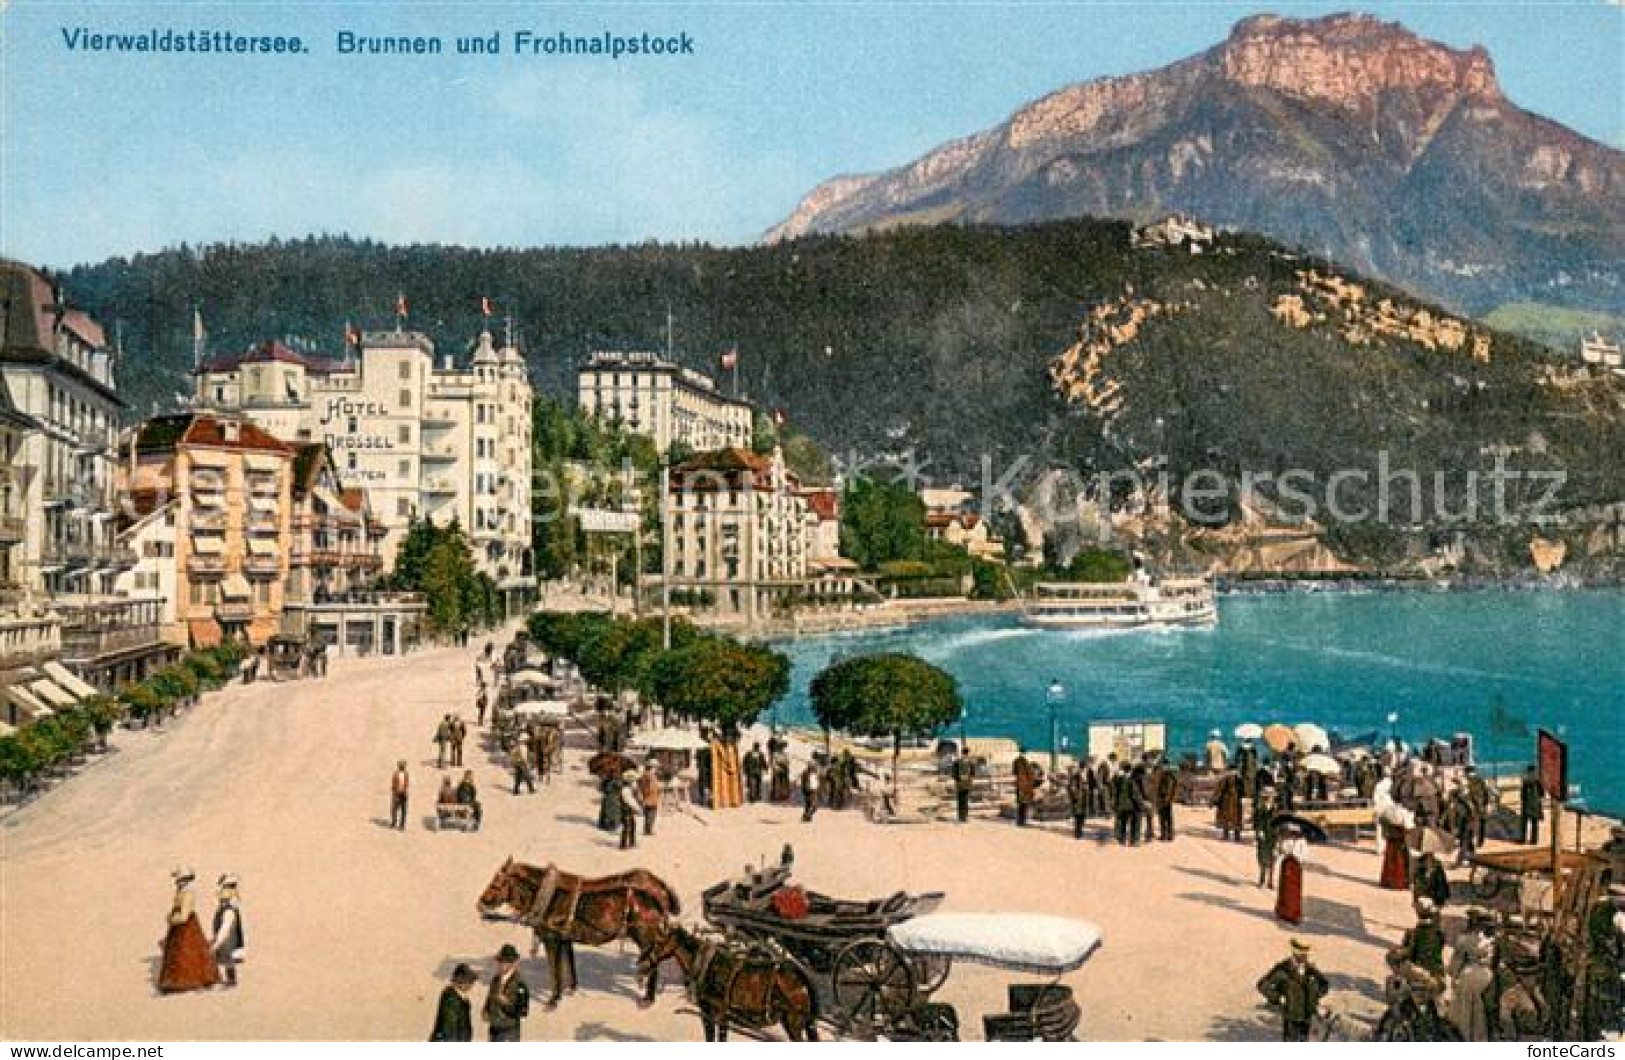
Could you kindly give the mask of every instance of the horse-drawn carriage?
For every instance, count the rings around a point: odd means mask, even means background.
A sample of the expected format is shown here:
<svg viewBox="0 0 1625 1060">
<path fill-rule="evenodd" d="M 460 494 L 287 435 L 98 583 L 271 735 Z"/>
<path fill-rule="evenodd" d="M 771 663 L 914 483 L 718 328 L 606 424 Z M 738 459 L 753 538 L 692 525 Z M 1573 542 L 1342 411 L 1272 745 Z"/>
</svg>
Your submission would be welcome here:
<svg viewBox="0 0 1625 1060">
<path fill-rule="evenodd" d="M 869 1039 L 953 1041 L 959 1038 L 959 1017 L 952 1006 L 931 1000 L 959 959 L 1022 970 L 1053 972 L 1055 982 L 1009 985 L 1009 1011 L 984 1017 L 984 1035 L 991 1040 L 1066 1040 L 1079 1022 L 1079 1009 L 1058 976 L 1081 965 L 1101 940 L 1098 928 L 1076 921 L 1011 914 L 935 914 L 943 895 L 898 893 L 886 899 L 858 901 L 831 898 L 789 884 L 789 864 L 716 885 L 702 894 L 705 918 L 724 932 L 724 945 L 731 945 L 740 964 L 793 964 L 812 991 L 818 1018 L 840 1035 Z M 729 1025 L 725 1003 L 722 1012 L 706 1014 L 708 1033 L 714 1022 Z"/>
</svg>

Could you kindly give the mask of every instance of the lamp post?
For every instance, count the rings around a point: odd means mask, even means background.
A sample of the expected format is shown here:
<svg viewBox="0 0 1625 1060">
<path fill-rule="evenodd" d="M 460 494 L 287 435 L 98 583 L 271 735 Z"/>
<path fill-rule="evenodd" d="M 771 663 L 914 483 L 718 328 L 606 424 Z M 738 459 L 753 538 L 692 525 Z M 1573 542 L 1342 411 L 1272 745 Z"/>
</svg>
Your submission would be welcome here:
<svg viewBox="0 0 1625 1060">
<path fill-rule="evenodd" d="M 1397 734 L 1397 726 L 1400 716 L 1397 712 L 1390 712 L 1387 716 L 1387 721 L 1390 727 L 1390 743 L 1396 750 L 1398 745 Z"/>
<path fill-rule="evenodd" d="M 1058 741 L 1057 712 L 1065 697 L 1066 691 L 1064 687 L 1058 680 L 1052 680 L 1046 695 L 1050 727 L 1049 758 L 1049 772 L 1053 776 L 1057 768 Z"/>
</svg>

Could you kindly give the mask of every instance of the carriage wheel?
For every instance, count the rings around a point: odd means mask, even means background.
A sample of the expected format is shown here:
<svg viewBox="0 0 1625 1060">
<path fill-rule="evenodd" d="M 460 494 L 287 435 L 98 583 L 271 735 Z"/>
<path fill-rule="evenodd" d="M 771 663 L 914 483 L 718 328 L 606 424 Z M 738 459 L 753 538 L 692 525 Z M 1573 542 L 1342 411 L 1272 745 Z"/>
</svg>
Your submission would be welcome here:
<svg viewBox="0 0 1625 1060">
<path fill-rule="evenodd" d="M 847 1026 L 870 1027 L 892 1025 L 903 1019 L 913 1007 L 916 993 L 915 976 L 907 961 L 889 945 L 877 939 L 860 939 L 843 948 L 836 957 L 831 974 L 832 991 L 839 1015 Z"/>
<path fill-rule="evenodd" d="M 911 957 L 910 961 L 918 992 L 923 998 L 929 998 L 943 985 L 951 972 L 952 964 L 951 958 L 943 956 L 924 955 Z"/>
</svg>

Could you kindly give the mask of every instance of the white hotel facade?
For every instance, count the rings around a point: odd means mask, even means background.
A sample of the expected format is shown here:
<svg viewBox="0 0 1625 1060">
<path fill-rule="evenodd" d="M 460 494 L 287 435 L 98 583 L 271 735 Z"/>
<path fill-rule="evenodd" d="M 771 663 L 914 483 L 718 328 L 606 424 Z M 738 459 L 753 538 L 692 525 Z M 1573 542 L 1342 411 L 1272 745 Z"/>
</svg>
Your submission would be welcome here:
<svg viewBox="0 0 1625 1060">
<path fill-rule="evenodd" d="M 388 527 L 381 548 L 388 567 L 413 517 L 426 517 L 439 526 L 458 520 L 470 539 L 477 567 L 492 577 L 514 605 L 534 587 L 531 565 L 531 387 L 523 357 L 511 343 L 497 348 L 488 330 L 481 333 L 466 366 L 456 366 L 449 356 L 437 364 L 435 346 L 426 335 L 406 330 L 364 332 L 357 358 L 329 359 L 296 352 L 276 342 L 261 343 L 243 354 L 211 358 L 195 371 L 195 404 L 201 409 L 239 412 L 278 438 L 291 443 L 321 442 L 331 449 L 343 485 L 366 488 L 374 514 Z"/>
<path fill-rule="evenodd" d="M 709 377 L 649 352 L 602 351 L 591 353 L 578 370 L 578 405 L 586 415 L 617 423 L 630 432 L 650 437 L 663 454 L 676 442 L 696 454 L 751 445 L 754 409 L 747 401 L 723 394 Z"/>
</svg>

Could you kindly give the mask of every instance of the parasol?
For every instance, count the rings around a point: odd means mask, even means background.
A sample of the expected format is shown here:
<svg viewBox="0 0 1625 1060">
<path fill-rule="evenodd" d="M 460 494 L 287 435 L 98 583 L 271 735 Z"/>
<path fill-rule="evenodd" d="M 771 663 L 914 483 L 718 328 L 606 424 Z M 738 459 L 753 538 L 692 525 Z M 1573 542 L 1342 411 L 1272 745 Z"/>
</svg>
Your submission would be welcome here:
<svg viewBox="0 0 1625 1060">
<path fill-rule="evenodd" d="M 515 672 L 508 677 L 511 684 L 518 685 L 546 685 L 552 683 L 552 679 L 537 670 L 531 669 L 526 669 Z"/>
<path fill-rule="evenodd" d="M 1293 728 L 1294 736 L 1299 748 L 1304 751 L 1323 750 L 1330 748 L 1331 742 L 1327 731 L 1320 726 L 1310 723 L 1301 723 Z"/>
<path fill-rule="evenodd" d="M 1271 826 L 1278 834 L 1281 828 L 1289 825 L 1296 826 L 1311 843 L 1322 843 L 1327 841 L 1328 836 L 1323 826 L 1313 820 L 1294 814 L 1279 814 L 1273 820 Z"/>
<path fill-rule="evenodd" d="M 1293 730 L 1282 724 L 1272 724 L 1263 730 L 1262 737 L 1271 750 L 1277 753 L 1283 752 L 1297 741 Z"/>
<path fill-rule="evenodd" d="M 620 752 L 604 751 L 594 755 L 587 763 L 588 771 L 601 779 L 623 776 L 627 771 L 638 769 L 638 764 L 636 760 Z"/>
<path fill-rule="evenodd" d="M 1341 764 L 1329 755 L 1318 753 L 1309 755 L 1304 761 L 1304 768 L 1310 772 L 1330 776 L 1340 776 L 1342 772 Z"/>
<path fill-rule="evenodd" d="M 709 746 L 707 742 L 691 731 L 677 728 L 642 731 L 630 741 L 635 746 L 648 750 L 673 751 L 696 750 Z"/>
<path fill-rule="evenodd" d="M 1255 723 L 1244 723 L 1235 728 L 1234 735 L 1237 739 L 1246 740 L 1256 740 L 1262 738 L 1264 734 L 1263 728 Z"/>
</svg>

